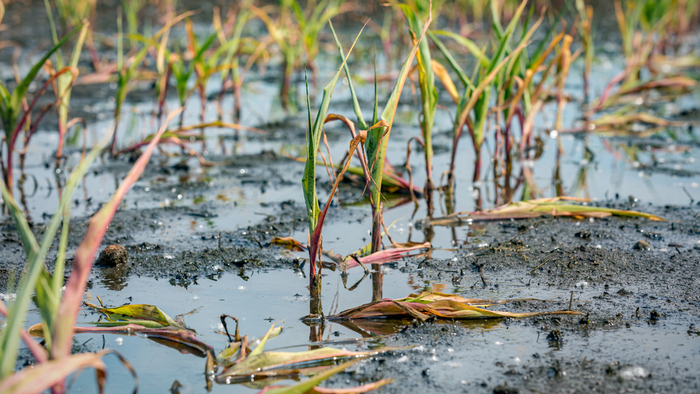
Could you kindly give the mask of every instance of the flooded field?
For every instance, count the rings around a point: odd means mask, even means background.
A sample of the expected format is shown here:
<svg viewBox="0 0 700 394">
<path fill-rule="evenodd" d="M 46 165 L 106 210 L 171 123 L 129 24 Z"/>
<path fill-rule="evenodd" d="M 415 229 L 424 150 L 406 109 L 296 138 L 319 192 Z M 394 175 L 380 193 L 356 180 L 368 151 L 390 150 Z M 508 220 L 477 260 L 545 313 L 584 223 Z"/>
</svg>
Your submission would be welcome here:
<svg viewBox="0 0 700 394">
<path fill-rule="evenodd" d="M 137 375 L 139 392 L 259 392 L 269 386 L 292 386 L 355 357 L 361 360 L 325 378 L 315 393 L 378 383 L 377 393 L 660 392 L 700 392 L 700 166 L 700 105 L 697 17 L 639 17 L 634 4 L 576 2 L 579 8 L 551 2 L 497 2 L 492 15 L 489 2 L 465 2 L 488 9 L 487 16 L 449 14 L 449 4 L 434 4 L 430 34 L 420 31 L 428 18 L 428 2 L 409 2 L 407 8 L 311 2 L 300 7 L 311 26 L 314 6 L 338 11 L 332 20 L 346 54 L 368 17 L 372 18 L 348 56 L 349 81 L 329 25 L 320 17 L 318 35 L 305 31 L 303 53 L 289 75 L 286 47 L 294 43 L 295 10 L 276 3 L 223 6 L 215 2 L 144 2 L 134 15 L 136 2 L 97 2 L 70 96 L 70 116 L 61 159 L 56 160 L 62 124 L 53 87 L 39 95 L 56 62 L 27 87 L 33 122 L 13 134 L 3 116 L 6 139 L 2 160 L 4 176 L 0 278 L 3 319 L 0 371 L 3 381 L 85 354 L 114 348 L 130 365 L 107 353 L 105 393 L 133 392 Z M 0 31 L 0 78 L 9 91 L 54 44 L 43 1 L 6 3 Z M 357 353 L 281 366 L 262 364 L 239 376 L 230 373 L 252 356 L 269 329 L 272 337 L 263 345 L 266 352 L 302 352 L 329 347 Z M 335 194 L 334 186 L 354 137 L 343 122 L 328 122 L 317 138 L 318 164 L 313 175 L 317 224 L 301 179 L 315 166 L 304 166 L 318 115 L 321 126 L 328 113 L 349 118 L 359 149 Z M 99 306 L 154 305 L 175 320 L 165 327 L 127 316 L 105 326 L 107 316 L 80 302 Z M 69 375 L 84 364 L 65 372 L 50 386 L 0 386 L 12 393 L 40 392 L 66 384 L 70 392 L 98 392 L 99 382 L 91 371 Z M 64 297 L 78 307 L 75 327 L 95 329 L 60 337 Z M 380 313 L 349 318 L 343 312 L 375 302 Z M 70 33 L 58 3 L 51 2 L 60 38 Z M 232 49 L 237 71 L 225 78 L 233 62 L 209 60 Z M 338 77 L 326 112 L 322 87 Z M 376 89 L 379 111 L 398 100 L 395 111 L 385 111 L 372 123 Z M 18 338 L 28 327 L 42 353 Z M 128 256 L 100 254 L 109 245 L 121 245 Z M 140 174 L 127 178 L 146 153 L 153 153 Z M 425 99 L 426 74 L 433 79 L 435 95 Z M 428 72 L 422 66 L 428 49 L 437 65 Z M 388 139 L 385 171 L 377 171 L 384 159 L 378 146 Z M 413 47 L 408 28 L 430 45 Z M 230 344 L 245 349 L 227 357 L 222 353 Z M 221 315 L 236 317 L 242 338 L 233 339 L 234 320 Z M 77 32 L 61 56 L 68 57 L 81 29 Z M 430 304 L 421 297 L 453 297 Z M 633 31 L 617 28 L 621 15 Z M 42 245 L 46 233 L 52 234 L 53 245 Z M 636 5 L 652 15 L 649 1 Z M 24 288 L 33 275 L 37 290 Z M 534 316 L 500 316 L 501 311 Z M 27 233 L 39 241 L 33 251 Z M 240 78 L 239 87 L 221 83 Z M 536 200 L 569 196 L 576 200 Z M 20 350 L 12 358 L 13 337 Z M 356 118 L 355 102 L 366 119 Z M 112 208 L 115 217 L 99 221 Z M 133 80 L 124 82 L 133 63 Z M 37 352 L 49 358 L 37 363 Z"/>
</svg>

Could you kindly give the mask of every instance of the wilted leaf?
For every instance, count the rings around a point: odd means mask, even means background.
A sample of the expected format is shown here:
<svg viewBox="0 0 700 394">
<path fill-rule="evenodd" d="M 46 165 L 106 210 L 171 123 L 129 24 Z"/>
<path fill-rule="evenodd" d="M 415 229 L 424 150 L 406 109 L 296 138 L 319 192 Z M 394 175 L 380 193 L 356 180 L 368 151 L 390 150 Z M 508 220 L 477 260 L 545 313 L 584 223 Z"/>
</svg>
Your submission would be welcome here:
<svg viewBox="0 0 700 394">
<path fill-rule="evenodd" d="M 89 303 L 85 303 L 85 305 L 101 313 L 106 316 L 107 322 L 98 322 L 94 324 L 102 326 L 118 326 L 130 324 L 134 324 L 150 328 L 158 328 L 169 327 L 193 331 L 175 321 L 157 307 L 152 305 L 144 304 L 136 304 L 128 305 L 112 308 L 105 308 Z"/>
<path fill-rule="evenodd" d="M 336 361 L 340 359 L 363 358 L 399 349 L 386 347 L 362 352 L 356 352 L 328 347 L 300 352 L 262 352 L 261 354 L 251 355 L 241 362 L 233 365 L 215 377 L 217 382 L 229 384 L 253 379 L 284 376 L 292 374 L 297 375 L 301 370 L 320 366 L 326 363 Z"/>
<path fill-rule="evenodd" d="M 355 394 L 364 393 L 376 389 L 393 381 L 392 379 L 383 379 L 377 382 L 367 384 L 355 387 L 347 388 L 323 388 L 316 385 L 354 364 L 359 360 L 354 360 L 329 369 L 312 377 L 300 383 L 290 386 L 274 386 L 268 387 L 257 394 L 297 394 L 301 393 L 314 394 Z"/>
<path fill-rule="evenodd" d="M 32 367 L 21 370 L 0 381 L 0 392 L 4 394 L 38 394 L 43 392 L 65 380 L 69 375 L 87 368 L 96 368 L 100 392 L 102 392 L 106 378 L 106 367 L 102 359 L 107 354 L 112 353 L 117 355 L 125 366 L 133 375 L 135 383 L 134 393 L 138 392 L 138 379 L 134 370 L 119 354 L 111 350 L 105 350 L 95 353 L 85 353 L 75 354 L 58 359 L 47 361 Z"/>
<path fill-rule="evenodd" d="M 133 335 L 139 335 L 184 353 L 193 354 L 203 358 L 209 352 L 213 352 L 214 349 L 209 345 L 199 340 L 191 330 L 173 326 L 160 328 L 148 327 L 138 324 L 130 323 L 111 326 L 89 327 L 74 327 L 74 333 L 110 334 Z M 32 325 L 28 330 L 29 334 L 36 337 L 44 337 L 43 329 L 41 324 Z"/>
<path fill-rule="evenodd" d="M 270 242 L 271 245 L 281 246 L 288 250 L 295 251 L 303 251 L 307 249 L 298 241 L 291 237 L 281 237 L 275 236 Z"/>
<path fill-rule="evenodd" d="M 448 294 L 437 292 L 423 292 L 420 294 L 411 294 L 405 298 L 396 300 L 396 301 L 407 302 L 416 302 L 426 304 L 438 301 L 453 301 L 475 306 L 485 307 L 493 305 L 499 305 L 519 301 L 544 301 L 532 298 L 497 300 L 473 299 L 466 298 L 453 294 Z"/>
<path fill-rule="evenodd" d="M 407 298 L 395 300 L 389 299 L 383 299 L 343 311 L 336 315 L 327 317 L 331 320 L 379 318 L 411 318 L 425 321 L 432 317 L 451 319 L 471 319 L 500 318 L 504 317 L 517 318 L 554 314 L 583 314 L 576 311 L 564 311 L 517 313 L 487 310 L 464 302 L 466 301 L 491 305 L 498 303 L 504 303 L 508 301 L 495 301 L 464 299 L 459 296 L 439 293 L 424 293 L 420 296 L 412 295 Z"/>
<path fill-rule="evenodd" d="M 538 217 L 549 215 L 556 216 L 564 216 L 578 218 L 603 218 L 611 216 L 636 217 L 642 217 L 654 221 L 665 221 L 665 219 L 655 215 L 636 211 L 615 209 L 602 207 L 571 204 L 564 201 L 589 202 L 587 198 L 563 197 L 545 198 L 511 203 L 488 211 L 480 212 L 460 212 L 440 218 L 426 219 L 423 223 L 427 225 L 446 225 L 451 226 L 458 225 L 472 221 L 478 221 L 512 219 L 522 219 Z"/>
</svg>

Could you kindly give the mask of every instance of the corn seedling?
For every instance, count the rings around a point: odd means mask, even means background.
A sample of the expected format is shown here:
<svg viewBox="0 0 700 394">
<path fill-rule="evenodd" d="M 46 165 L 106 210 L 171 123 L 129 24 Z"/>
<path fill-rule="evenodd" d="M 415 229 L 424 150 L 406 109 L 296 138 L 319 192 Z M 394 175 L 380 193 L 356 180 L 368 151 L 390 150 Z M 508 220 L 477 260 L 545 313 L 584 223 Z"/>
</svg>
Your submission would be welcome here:
<svg viewBox="0 0 700 394">
<path fill-rule="evenodd" d="M 120 0 L 126 17 L 127 23 L 128 34 L 133 37 L 138 34 L 139 30 L 139 12 L 147 5 L 147 0 Z M 132 50 L 137 48 L 137 42 L 135 39 L 131 39 L 130 45 Z"/>
<path fill-rule="evenodd" d="M 322 213 L 319 206 L 316 188 L 316 175 L 317 157 L 323 132 L 323 126 L 326 122 L 328 110 L 333 92 L 347 61 L 347 56 L 344 56 L 342 64 L 332 79 L 324 89 L 321 104 L 315 119 L 312 124 L 311 107 L 308 95 L 308 81 L 307 85 L 307 106 L 308 116 L 307 149 L 307 158 L 302 182 L 309 226 L 310 286 L 312 296 L 317 298 L 320 288 L 320 275 L 317 275 L 316 268 L 317 257 L 321 250 L 321 232 L 326 213 L 330 204 L 326 204 Z M 339 176 L 330 197 L 332 200 L 339 178 Z M 359 37 L 359 33 L 351 48 L 350 53 Z M 355 147 L 360 139 L 354 138 Z"/>
<path fill-rule="evenodd" d="M 226 26 L 232 26 L 233 35 L 228 39 L 226 30 L 222 23 L 218 8 L 216 8 L 214 14 L 214 25 L 220 45 L 219 49 L 210 59 L 210 69 L 214 66 L 219 56 L 224 55 L 222 63 L 225 67 L 221 72 L 221 90 L 217 101 L 220 122 L 223 116 L 221 106 L 223 96 L 227 89 L 227 81 L 230 76 L 234 98 L 233 121 L 237 123 L 240 119 L 241 103 L 241 91 L 243 80 L 241 73 L 239 62 L 239 53 L 241 45 L 241 38 L 243 29 L 248 21 L 252 18 L 253 14 L 246 10 L 230 11 L 230 18 L 226 21 Z"/>
<path fill-rule="evenodd" d="M 340 3 L 336 0 L 322 0 L 317 3 L 312 1 L 307 8 L 307 13 L 303 12 L 297 0 L 281 0 L 275 20 L 263 9 L 251 5 L 248 9 L 266 25 L 270 38 L 275 42 L 282 55 L 283 78 L 280 93 L 282 107 L 286 110 L 290 110 L 290 99 L 292 95 L 292 82 L 294 71 L 300 67 L 302 58 L 306 56 L 307 64 L 312 68 L 314 82 L 316 78 L 316 68 L 314 60 L 318 52 L 318 36 L 321 30 L 330 19 L 342 11 Z"/>
<path fill-rule="evenodd" d="M 103 371 L 105 366 L 98 362 L 105 353 L 87 356 L 70 354 L 73 338 L 75 322 L 96 252 L 112 218 L 127 191 L 140 176 L 150 158 L 160 136 L 165 130 L 165 124 L 123 181 L 111 199 L 90 221 L 85 237 L 76 251 L 72 271 L 63 292 L 63 277 L 71 196 L 77 185 L 111 137 L 109 132 L 73 172 L 68 180 L 57 212 L 52 218 L 39 245 L 4 182 L 0 182 L 0 189 L 19 230 L 20 238 L 27 254 L 27 267 L 21 279 L 16 299 L 6 310 L 6 326 L 0 334 L 0 386 L 15 390 L 19 387 L 39 387 L 38 392 L 55 385 L 62 386 L 66 376 L 78 369 L 91 366 Z M 43 365 L 39 367 L 42 372 L 50 371 L 51 377 L 32 381 L 33 373 L 26 370 L 13 374 L 21 337 L 31 349 L 37 348 L 34 341 L 22 334 L 29 303 L 34 293 L 34 303 L 39 307 L 42 319 L 41 328 L 46 340 L 47 354 L 37 350 L 34 354 Z M 48 273 L 44 261 L 63 219 L 63 223 L 58 255 L 53 274 Z M 86 364 L 76 362 L 88 357 L 91 362 Z M 179 112 L 173 111 L 167 122 Z M 56 365 L 64 366 L 57 369 Z"/>
<path fill-rule="evenodd" d="M 23 79 L 18 84 L 11 94 L 2 82 L 0 82 L 0 115 L 5 133 L 6 152 L 7 156 L 3 168 L 4 181 L 10 191 L 12 190 L 13 180 L 13 157 L 15 148 L 15 144 L 22 128 L 27 124 L 32 111 L 36 104 L 38 98 L 54 80 L 61 77 L 62 74 L 70 73 L 74 75 L 73 80 L 78 73 L 69 67 L 66 67 L 54 74 L 42 87 L 35 96 L 31 103 L 27 107 L 23 109 L 23 105 L 26 103 L 25 98 L 28 88 L 51 55 L 55 52 L 76 33 L 82 28 L 78 27 L 55 45 L 34 65 Z"/>
<path fill-rule="evenodd" d="M 139 71 L 138 70 L 152 46 L 146 44 L 133 56 L 129 58 L 127 63 L 124 59 L 123 43 L 122 18 L 121 13 L 117 19 L 118 35 L 117 44 L 117 91 L 115 96 L 114 125 L 115 130 L 117 130 L 121 116 L 122 107 L 126 99 L 128 93 L 132 87 Z M 195 13 L 193 12 L 185 12 L 171 20 L 156 33 L 152 36 L 148 42 L 155 43 L 161 38 L 161 43 L 153 46 L 158 47 L 158 64 L 163 65 L 163 53 L 170 30 L 174 25 L 183 19 Z M 117 150 L 117 132 L 115 131 L 110 148 L 111 155 L 114 155 Z M 142 37 L 133 37 L 139 39 L 144 41 Z"/>
<path fill-rule="evenodd" d="M 256 379 L 277 378 L 293 374 L 299 370 L 307 370 L 324 365 L 331 360 L 343 360 L 365 358 L 400 349 L 384 347 L 362 352 L 356 352 L 328 347 L 324 347 L 302 352 L 291 352 L 269 351 L 264 350 L 268 340 L 279 335 L 280 328 L 273 324 L 267 334 L 260 339 L 260 343 L 252 350 L 247 349 L 248 343 L 247 336 L 240 337 L 236 328 L 236 335 L 230 343 L 228 348 L 221 352 L 217 358 L 220 364 L 229 365 L 215 378 L 218 383 L 232 384 L 247 381 L 254 375 Z M 316 380 L 309 380 L 308 384 L 316 385 Z M 290 391 L 294 392 L 305 392 L 303 391 Z"/>
<path fill-rule="evenodd" d="M 419 34 L 423 31 L 422 23 L 418 15 L 426 13 L 424 9 L 413 9 L 406 5 L 400 5 L 409 26 L 414 45 L 417 45 L 419 49 L 416 56 L 419 79 L 419 84 L 421 95 L 422 115 L 421 122 L 422 138 L 421 145 L 423 146 L 426 170 L 426 181 L 424 189 L 424 195 L 426 199 L 428 207 L 428 216 L 432 216 L 432 191 L 433 187 L 432 174 L 432 161 L 433 157 L 432 134 L 437 105 L 438 93 L 435 87 L 435 78 L 428 40 L 422 40 L 418 43 Z M 428 5 L 428 11 L 430 12 L 431 5 Z"/>
<path fill-rule="evenodd" d="M 5 378 L 11 375 L 15 367 L 20 335 L 32 294 L 36 291 L 35 301 L 42 313 L 42 324 L 47 332 L 54 332 L 58 324 L 58 310 L 63 282 L 63 276 L 69 217 L 71 196 L 79 181 L 85 174 L 103 146 L 107 144 L 110 136 L 106 135 L 79 166 L 74 170 L 65 186 L 58 211 L 52 218 L 43 236 L 41 244 L 38 243 L 4 182 L 0 183 L 3 197 L 17 226 L 21 241 L 27 255 L 27 267 L 20 281 L 16 300 L 8 306 L 6 326 L 0 334 L 0 376 Z M 53 275 L 46 271 L 44 260 L 63 219 L 63 224 L 59 250 L 64 252 L 57 257 Z M 53 355 L 51 337 L 46 343 L 51 355 Z"/>
<path fill-rule="evenodd" d="M 460 44 L 465 46 L 478 61 L 477 65 L 478 75 L 474 83 L 455 62 L 453 56 L 447 52 L 445 45 L 437 44 L 464 85 L 464 92 L 458 102 L 458 107 L 453 129 L 452 161 L 448 175 L 448 183 L 452 186 L 458 142 L 464 127 L 468 128 L 472 139 L 474 150 L 476 155 L 473 181 L 479 181 L 481 172 L 481 147 L 486 137 L 485 127 L 492 93 L 502 81 L 497 78 L 502 69 L 508 64 L 510 60 L 518 57 L 520 52 L 524 50 L 537 25 L 530 29 L 521 39 L 519 44 L 509 51 L 510 42 L 518 22 L 527 2 L 523 1 L 516 10 L 510 23 L 505 30 L 501 27 L 495 2 L 490 3 L 494 27 L 498 39 L 497 44 L 490 58 L 472 41 L 448 32 L 436 32 L 456 39 Z M 437 38 L 432 38 L 437 42 Z"/>
<path fill-rule="evenodd" d="M 381 246 L 382 203 L 381 198 L 381 188 L 384 172 L 387 145 L 401 93 L 420 43 L 423 39 L 432 20 L 432 12 L 429 8 L 428 17 L 420 33 L 415 40 L 415 44 L 407 58 L 404 62 L 393 90 L 381 115 L 381 120 L 386 123 L 386 127 L 379 127 L 366 131 L 367 135 L 365 149 L 368 159 L 371 193 L 370 203 L 372 210 L 372 252 L 378 252 Z"/>
<path fill-rule="evenodd" d="M 57 160 L 61 160 L 65 136 L 67 132 L 68 117 L 68 113 L 70 102 L 72 82 L 78 75 L 72 75 L 64 74 L 57 78 L 54 88 L 58 104 L 59 126 L 58 124 L 59 138 L 56 156 Z M 89 29 L 89 22 L 85 21 L 81 29 L 68 62 L 66 62 L 60 49 L 56 50 L 56 64 L 59 69 L 63 69 L 66 65 L 77 70 L 79 60 L 83 45 Z M 45 4 L 54 42 L 54 44 L 58 44 L 58 37 L 53 16 L 50 5 L 48 0 L 45 0 Z"/>
<path fill-rule="evenodd" d="M 94 20 L 96 9 L 97 0 L 54 0 L 54 4 L 59 18 L 62 24 L 65 29 L 73 29 L 79 27 L 86 20 L 91 23 L 86 37 L 86 45 L 89 51 L 92 62 L 96 70 L 100 71 L 100 62 L 98 53 L 94 43 L 94 32 L 92 26 Z"/>
</svg>

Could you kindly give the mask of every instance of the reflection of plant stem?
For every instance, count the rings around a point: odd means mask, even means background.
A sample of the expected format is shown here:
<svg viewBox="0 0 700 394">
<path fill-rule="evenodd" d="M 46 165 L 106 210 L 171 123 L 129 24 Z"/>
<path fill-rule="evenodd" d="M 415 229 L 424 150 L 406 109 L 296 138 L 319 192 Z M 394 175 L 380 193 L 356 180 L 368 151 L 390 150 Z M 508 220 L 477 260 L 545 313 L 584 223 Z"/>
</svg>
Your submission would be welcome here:
<svg viewBox="0 0 700 394">
<path fill-rule="evenodd" d="M 377 301 L 383 299 L 383 274 L 381 271 L 381 265 L 374 264 L 372 271 L 372 302 Z"/>
<path fill-rule="evenodd" d="M 323 314 L 321 296 L 321 288 L 320 275 L 318 275 L 316 280 L 311 281 L 310 291 L 309 316 L 312 317 L 320 318 L 320 323 L 310 325 L 309 342 L 319 342 L 323 340 L 323 334 L 325 327 L 323 318 Z M 310 346 L 310 350 L 322 347 L 320 346 Z"/>
</svg>

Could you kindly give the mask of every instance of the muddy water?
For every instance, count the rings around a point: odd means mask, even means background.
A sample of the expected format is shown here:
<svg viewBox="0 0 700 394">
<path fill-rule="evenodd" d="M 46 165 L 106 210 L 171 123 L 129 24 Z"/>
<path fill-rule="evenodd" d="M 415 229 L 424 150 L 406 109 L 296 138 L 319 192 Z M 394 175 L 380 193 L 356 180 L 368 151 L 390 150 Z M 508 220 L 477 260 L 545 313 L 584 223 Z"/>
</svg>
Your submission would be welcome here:
<svg viewBox="0 0 700 394">
<path fill-rule="evenodd" d="M 570 291 L 574 291 L 573 308 L 589 313 L 586 323 L 577 317 L 455 323 L 374 322 L 356 328 L 326 321 L 322 339 L 341 342 L 379 333 L 392 335 L 371 340 L 342 342 L 337 345 L 355 350 L 381 344 L 418 347 L 372 359 L 331 380 L 331 384 L 341 386 L 391 377 L 400 380 L 382 392 L 491 392 L 513 388 L 531 392 L 658 391 L 697 392 L 700 354 L 698 284 L 698 208 L 663 210 L 664 205 L 688 206 L 692 198 L 700 200 L 700 178 L 697 127 L 660 133 L 646 138 L 567 135 L 550 130 L 556 104 L 550 104 L 536 127 L 544 144 L 544 155 L 527 166 L 545 197 L 554 195 L 556 148 L 560 140 L 566 153 L 560 163 L 561 180 L 568 195 L 580 195 L 623 208 L 650 210 L 675 221 L 672 225 L 618 219 L 590 222 L 547 220 L 433 229 L 433 235 L 418 226 L 427 209 L 421 200 L 417 212 L 411 202 L 387 210 L 386 223 L 394 223 L 391 234 L 397 242 L 430 240 L 435 248 L 429 258 L 412 258 L 384 267 L 383 297 L 400 298 L 417 291 L 434 290 L 481 298 L 539 298 L 558 302 L 513 305 L 515 312 L 569 308 Z M 288 116 L 280 109 L 275 69 L 265 77 L 250 75 L 244 89 L 241 123 L 266 130 L 265 136 L 208 128 L 206 145 L 191 143 L 216 165 L 202 168 L 194 158 L 155 156 L 144 176 L 129 193 L 104 243 L 123 243 L 129 247 L 132 266 L 123 273 L 95 268 L 87 300 L 100 296 L 105 304 L 153 303 L 171 316 L 198 310 L 184 319 L 202 340 L 221 350 L 226 344 L 218 318 L 223 312 L 241 318 L 241 332 L 252 338 L 262 336 L 273 321 L 283 321 L 284 333 L 269 343 L 268 348 L 308 349 L 310 329 L 299 319 L 310 311 L 303 255 L 260 246 L 276 235 L 306 239 L 300 178 L 304 166 L 285 157 L 301 153 L 305 137 L 305 114 Z M 182 393 L 205 391 L 204 359 L 172 349 L 142 337 L 78 335 L 76 342 L 84 352 L 114 347 L 128 358 L 139 374 L 143 392 L 166 392 L 177 379 Z M 60 186 L 67 176 L 50 165 L 57 137 L 50 120 L 30 144 L 25 170 L 26 180 L 15 188 L 32 222 L 40 226 L 57 207 Z M 324 247 L 346 255 L 369 242 L 370 210 L 357 188 L 344 187 L 324 229 Z M 87 217 L 109 198 L 130 167 L 129 157 L 98 162 L 75 194 L 73 251 Z M 482 184 L 471 184 L 474 154 L 465 137 L 459 147 L 455 212 L 496 205 L 488 157 L 495 141 L 486 141 Z M 87 143 L 90 147 L 111 124 L 115 86 L 107 84 L 76 89 L 72 102 L 74 114 L 89 119 Z M 369 275 L 352 291 L 346 290 L 363 277 L 360 268 L 352 270 L 345 288 L 337 271 L 325 271 L 322 302 L 326 314 L 370 301 L 373 288 Z M 125 109 L 118 137 L 124 147 L 154 131 L 150 85 L 138 85 Z M 396 165 L 404 163 L 407 139 L 419 134 L 415 99 L 407 87 L 389 146 L 389 160 Z M 434 168 L 436 181 L 449 164 L 451 114 L 440 112 L 436 124 Z M 622 66 L 613 44 L 601 47 L 591 94 L 596 97 Z M 680 119 L 697 120 L 697 91 L 657 110 Z M 131 378 L 114 358 L 109 358 L 108 392 L 131 392 Z M 332 156 L 338 161 L 349 143 L 349 132 L 336 126 L 327 127 Z M 330 112 L 352 115 L 347 85 L 339 83 Z M 83 136 L 77 135 L 69 145 L 65 172 L 78 164 Z M 94 375 L 84 373 L 73 384 L 74 391 L 94 392 Z M 200 104 L 195 96 L 188 103 L 184 124 L 198 123 Z M 420 154 L 411 156 L 415 184 L 423 185 L 425 172 Z M 328 80 L 338 59 L 321 57 L 320 82 Z M 565 124 L 572 127 L 582 112 L 574 101 L 565 107 Z M 566 86 L 576 97 L 581 96 L 580 70 L 573 70 Z M 371 85 L 357 86 L 367 116 L 370 112 Z M 522 251 L 507 242 L 517 236 L 519 227 L 532 230 L 523 237 L 527 248 Z M 557 247 L 563 251 L 550 265 L 530 274 Z M 651 252 L 631 252 L 632 245 L 642 238 L 654 247 Z M 214 386 L 213 392 L 256 392 L 256 388 Z M 446 213 L 444 201 L 436 194 L 436 217 Z M 95 322 L 98 316 L 86 310 L 79 322 Z M 204 252 L 217 248 L 219 237 L 224 251 L 214 257 Z M 325 201 L 329 183 L 323 174 L 321 197 Z M 216 118 L 215 106 L 207 105 L 207 120 Z M 380 97 L 387 97 L 391 86 L 381 85 Z M 657 322 L 649 318 L 653 309 L 663 314 Z M 223 101 L 223 108 L 233 108 L 230 94 Z M 11 233 L 8 217 L 4 217 L 4 233 Z M 371 69 L 352 70 L 367 78 Z M 38 312 L 32 311 L 30 323 L 38 322 Z M 219 87 L 212 82 L 208 94 L 215 94 Z M 19 247 L 8 241 L 4 246 L 10 251 Z M 170 108 L 178 106 L 174 97 L 167 101 Z M 440 101 L 454 110 L 447 96 Z"/>
<path fill-rule="evenodd" d="M 360 341 L 361 335 L 337 322 L 326 323 L 324 339 L 331 346 L 363 350 L 383 344 L 406 345 L 412 342 L 420 346 L 384 358 L 384 362 L 400 369 L 408 367 L 412 374 L 422 375 L 450 391 L 461 387 L 471 390 L 497 385 L 502 374 L 527 382 L 529 377 L 537 378 L 531 370 L 534 365 L 541 364 L 547 379 L 581 381 L 582 387 L 604 380 L 594 368 L 604 362 L 620 382 L 653 386 L 657 384 L 650 376 L 663 379 L 678 375 L 678 370 L 697 371 L 700 354 L 697 339 L 690 336 L 686 319 L 675 318 L 656 323 L 640 320 L 633 324 L 610 323 L 608 327 L 575 334 L 563 329 L 560 337 L 553 338 L 549 330 L 558 326 L 550 320 L 514 321 L 491 320 L 457 323 L 433 323 L 433 330 L 421 326 L 393 336 Z M 270 321 L 282 322 L 283 334 L 268 343 L 267 349 L 304 350 L 309 342 L 309 328 L 299 320 L 299 314 L 308 307 L 308 298 L 302 290 L 307 280 L 292 270 L 260 270 L 244 270 L 238 275 L 227 273 L 201 279 L 188 288 L 174 287 L 164 280 L 132 278 L 122 291 L 113 291 L 101 284 L 94 284 L 86 298 L 92 302 L 98 294 L 106 304 L 153 303 L 172 314 L 196 311 L 185 318 L 188 325 L 197 331 L 199 338 L 220 350 L 226 345 L 225 336 L 214 332 L 223 330 L 219 318 L 222 312 L 240 317 L 242 333 L 257 339 L 270 327 Z M 181 392 L 201 392 L 205 384 L 203 372 L 204 359 L 190 354 L 178 354 L 177 350 L 138 336 L 81 334 L 75 340 L 86 351 L 94 351 L 105 347 L 114 348 L 126 355 L 139 374 L 142 392 L 164 392 L 177 380 L 182 386 Z M 411 292 L 437 290 L 457 293 L 465 289 L 421 279 L 421 273 L 408 274 L 392 269 L 385 269 L 384 296 L 398 298 Z M 371 282 L 366 280 L 352 292 L 347 292 L 337 278 L 332 275 L 324 280 L 324 301 L 338 300 L 332 307 L 342 310 L 370 300 Z M 569 301 L 563 292 L 522 286 L 506 282 L 501 282 L 501 290 L 483 292 L 481 296 L 526 298 L 536 297 L 559 301 L 556 306 L 561 307 Z M 107 359 L 109 370 L 108 392 L 129 392 L 130 376 L 115 359 Z M 576 291 L 575 307 L 583 307 L 599 293 L 592 288 Z M 93 391 L 94 378 L 90 374 L 83 374 L 75 383 L 75 391 Z M 366 362 L 353 375 L 383 376 L 372 362 Z M 382 333 L 398 333 L 406 323 L 389 324 L 375 321 Z M 79 318 L 82 323 L 96 322 L 97 316 L 89 312 Z M 559 359 L 577 359 L 582 365 L 571 366 L 566 363 L 553 363 Z M 231 387 L 215 386 L 213 392 L 230 392 Z M 236 386 L 235 392 L 254 392 L 258 390 Z M 691 386 L 698 381 L 691 378 L 686 383 Z"/>
</svg>

